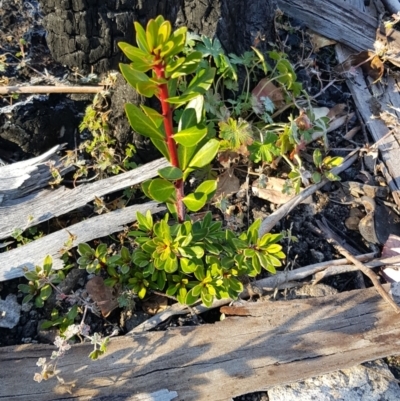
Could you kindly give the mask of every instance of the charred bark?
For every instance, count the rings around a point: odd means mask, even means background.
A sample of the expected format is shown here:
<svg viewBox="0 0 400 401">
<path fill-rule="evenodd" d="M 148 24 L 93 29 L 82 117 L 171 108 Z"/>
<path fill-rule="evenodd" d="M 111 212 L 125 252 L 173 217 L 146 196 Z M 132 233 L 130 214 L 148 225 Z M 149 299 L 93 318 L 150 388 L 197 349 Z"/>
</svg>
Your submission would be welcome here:
<svg viewBox="0 0 400 401">
<path fill-rule="evenodd" d="M 176 26 L 186 25 L 191 31 L 212 37 L 218 36 L 227 51 L 241 54 L 252 46 L 265 47 L 267 41 L 271 41 L 274 33 L 273 24 L 275 0 L 254 0 L 250 3 L 239 0 L 206 0 L 200 1 L 188 0 L 44 0 L 39 0 L 44 14 L 44 24 L 47 31 L 47 43 L 55 60 L 70 67 L 75 67 L 88 72 L 93 66 L 96 72 L 102 72 L 116 68 L 121 58 L 117 45 L 119 41 L 133 42 L 133 20 L 145 24 L 147 20 L 161 14 Z"/>
</svg>

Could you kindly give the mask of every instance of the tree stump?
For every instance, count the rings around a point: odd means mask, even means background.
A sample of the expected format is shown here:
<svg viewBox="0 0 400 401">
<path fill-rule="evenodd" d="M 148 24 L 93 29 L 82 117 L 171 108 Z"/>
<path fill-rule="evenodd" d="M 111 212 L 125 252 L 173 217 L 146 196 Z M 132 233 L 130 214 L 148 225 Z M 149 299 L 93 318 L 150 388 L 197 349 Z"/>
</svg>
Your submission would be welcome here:
<svg viewBox="0 0 400 401">
<path fill-rule="evenodd" d="M 175 27 L 185 25 L 191 31 L 211 37 L 218 36 L 225 49 L 229 53 L 241 54 L 252 46 L 265 47 L 267 41 L 273 40 L 274 34 L 273 23 L 276 0 L 255 0 L 251 2 L 244 2 L 240 0 L 211 0 L 200 2 L 193 0 L 123 0 L 119 1 L 105 0 L 39 0 L 44 15 L 44 25 L 47 31 L 47 43 L 54 59 L 59 62 L 70 67 L 77 67 L 84 71 L 89 71 L 93 67 L 97 73 L 117 69 L 121 56 L 117 44 L 120 41 L 134 42 L 133 21 L 138 21 L 143 24 L 149 19 L 161 14 L 172 22 Z"/>
</svg>

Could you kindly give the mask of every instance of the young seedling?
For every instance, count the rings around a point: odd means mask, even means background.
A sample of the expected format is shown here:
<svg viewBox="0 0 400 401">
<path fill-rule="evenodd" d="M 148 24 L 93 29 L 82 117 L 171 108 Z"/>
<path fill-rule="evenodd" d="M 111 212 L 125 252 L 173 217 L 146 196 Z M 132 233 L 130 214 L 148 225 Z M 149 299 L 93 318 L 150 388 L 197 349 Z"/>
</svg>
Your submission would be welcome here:
<svg viewBox="0 0 400 401">
<path fill-rule="evenodd" d="M 159 16 L 149 21 L 145 30 L 139 23 L 135 22 L 137 47 L 124 43 L 118 44 L 132 64 L 120 64 L 121 71 L 128 83 L 142 95 L 149 98 L 154 96 L 160 101 L 161 113 L 144 105 L 138 106 L 131 104 L 126 104 L 126 112 L 132 128 L 143 136 L 149 137 L 157 149 L 164 155 L 171 165 L 159 171 L 160 177 L 144 183 L 142 187 L 147 196 L 157 201 L 166 203 L 171 213 L 182 223 L 185 219 L 185 207 L 191 211 L 198 211 L 210 200 L 216 189 L 216 182 L 212 180 L 204 181 L 192 194 L 184 195 L 184 184 L 191 172 L 210 163 L 216 157 L 220 142 L 209 134 L 205 121 L 204 102 L 203 96 L 213 82 L 216 69 L 209 66 L 199 68 L 203 55 L 197 51 L 190 52 L 186 55 L 181 54 L 186 42 L 187 27 L 182 27 L 172 32 L 171 23 Z M 185 90 L 179 94 L 177 90 L 180 81 L 189 75 L 193 75 Z M 174 117 L 179 121 L 174 127 Z"/>
</svg>

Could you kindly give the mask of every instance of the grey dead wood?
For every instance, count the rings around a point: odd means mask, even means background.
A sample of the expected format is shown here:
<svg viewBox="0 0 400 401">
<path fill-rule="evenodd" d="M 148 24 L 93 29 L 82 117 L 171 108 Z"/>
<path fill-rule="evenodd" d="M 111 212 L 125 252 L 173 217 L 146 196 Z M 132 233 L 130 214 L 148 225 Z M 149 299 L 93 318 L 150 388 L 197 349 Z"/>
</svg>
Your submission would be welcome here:
<svg viewBox="0 0 400 401">
<path fill-rule="evenodd" d="M 325 278 L 343 273 L 354 272 L 358 270 L 357 266 L 346 264 L 348 259 L 336 259 L 302 267 L 297 269 L 280 272 L 275 275 L 255 281 L 251 284 L 257 287 L 264 292 L 272 292 L 276 289 L 287 288 L 287 284 L 300 286 L 299 280 L 303 280 L 313 276 L 313 285 Z M 141 333 L 153 329 L 173 316 L 185 314 L 190 312 L 185 305 L 175 304 L 165 310 L 155 315 L 130 331 L 130 334 Z M 396 264 L 400 262 L 400 256 L 379 259 L 379 258 L 372 259 L 374 255 L 373 253 L 356 256 L 357 260 L 365 262 L 365 266 L 370 269 L 383 266 Z M 219 300 L 215 300 L 210 308 L 203 305 L 194 306 L 190 309 L 196 314 L 203 313 L 213 308 L 218 308 L 234 301 L 230 299 L 223 299 Z M 246 289 L 239 295 L 243 299 L 250 297 Z"/>
<path fill-rule="evenodd" d="M 387 10 L 391 13 L 395 14 L 400 11 L 400 2 L 397 0 L 382 0 Z"/>
<path fill-rule="evenodd" d="M 398 124 L 392 126 L 388 126 L 381 117 L 386 113 L 390 113 L 398 122 L 400 115 L 400 97 L 397 88 L 397 81 L 391 76 L 387 77 L 386 85 L 374 84 L 364 77 L 360 70 L 356 75 L 347 81 L 348 86 L 352 94 L 353 99 L 366 127 L 370 132 L 380 152 L 380 155 L 387 169 L 388 184 L 394 196 L 399 198 L 400 190 L 400 147 L 399 143 L 400 131 Z M 350 54 L 352 54 L 350 50 L 340 45 L 336 45 L 336 52 L 338 61 L 342 62 L 347 59 Z"/>
<path fill-rule="evenodd" d="M 169 165 L 166 159 L 160 159 L 122 174 L 98 181 L 91 184 L 81 185 L 75 188 L 71 189 L 64 187 L 60 187 L 56 189 L 46 189 L 39 192 L 30 194 L 26 197 L 13 200 L 5 201 L 0 205 L 0 238 L 5 238 L 9 236 L 15 228 L 27 228 L 39 224 L 83 206 L 94 199 L 140 183 L 157 175 L 158 170 Z"/>
<path fill-rule="evenodd" d="M 358 290 L 320 298 L 273 302 L 249 303 L 242 307 L 224 307 L 223 312 L 227 315 L 235 315 L 213 325 L 180 328 L 112 339 L 106 355 L 96 362 L 90 361 L 87 356 L 91 349 L 91 344 L 75 345 L 59 363 L 60 374 L 67 385 L 75 384 L 69 395 L 66 391 L 68 387 L 59 385 L 56 379 L 45 381 L 39 384 L 32 380 L 34 373 L 39 370 L 35 363 L 39 357 L 49 357 L 55 347 L 40 345 L 24 345 L 0 348 L 0 365 L 8 368 L 0 370 L 0 399 L 19 401 L 66 399 L 71 400 L 100 399 L 121 394 L 151 393 L 163 389 L 177 392 L 178 398 L 187 401 L 229 400 L 233 397 L 250 392 L 265 390 L 275 385 L 293 382 L 352 366 L 367 361 L 391 355 L 400 354 L 400 317 L 376 293 L 374 288 L 363 290 Z"/>
<path fill-rule="evenodd" d="M 59 159 L 57 152 L 63 149 L 64 145 L 57 145 L 40 156 L 23 161 L 3 166 L 0 167 L 0 207 L 7 201 L 21 198 L 39 190 L 48 185 L 49 181 L 53 180 L 48 163 L 54 161 L 54 167 L 59 169 L 60 174 L 64 175 L 69 169 L 63 167 Z"/>
<path fill-rule="evenodd" d="M 377 20 L 368 13 L 360 10 L 357 4 L 352 4 L 343 0 L 334 0 L 336 1 L 322 0 L 317 2 L 312 0 L 278 0 L 278 7 L 287 15 L 294 18 L 298 21 L 302 21 L 308 27 L 319 34 L 335 40 L 348 46 L 358 51 L 373 49 L 373 44 L 375 40 L 375 35 L 378 24 Z"/>
<path fill-rule="evenodd" d="M 53 269 L 61 269 L 64 263 L 61 259 L 62 253 L 66 250 L 76 246 L 80 243 L 85 242 L 104 237 L 113 233 L 122 231 L 126 225 L 136 221 L 136 211 L 145 214 L 148 210 L 153 214 L 165 210 L 165 207 L 154 202 L 149 202 L 144 204 L 131 206 L 85 220 L 38 239 L 25 245 L 4 253 L 0 253 L 0 282 L 23 276 L 24 269 L 32 270 L 35 265 L 41 265 L 46 255 L 51 255 L 53 259 Z"/>
</svg>

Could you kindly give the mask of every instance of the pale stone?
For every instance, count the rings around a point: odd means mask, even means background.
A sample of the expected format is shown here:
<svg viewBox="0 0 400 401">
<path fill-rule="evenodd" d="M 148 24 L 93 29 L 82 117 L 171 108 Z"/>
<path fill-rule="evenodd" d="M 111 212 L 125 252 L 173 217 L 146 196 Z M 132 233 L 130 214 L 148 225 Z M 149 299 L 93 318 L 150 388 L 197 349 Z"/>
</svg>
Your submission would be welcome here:
<svg viewBox="0 0 400 401">
<path fill-rule="evenodd" d="M 400 388 L 391 372 L 387 366 L 383 361 L 379 360 L 361 365 L 320 376 L 296 383 L 284 386 L 278 386 L 273 388 L 268 391 L 269 401 L 360 401 L 395 401 L 400 400 Z"/>
<path fill-rule="evenodd" d="M 0 327 L 5 328 L 12 329 L 18 324 L 20 317 L 21 306 L 18 304 L 16 295 L 12 294 L 9 294 L 4 301 L 0 299 Z"/>
</svg>

